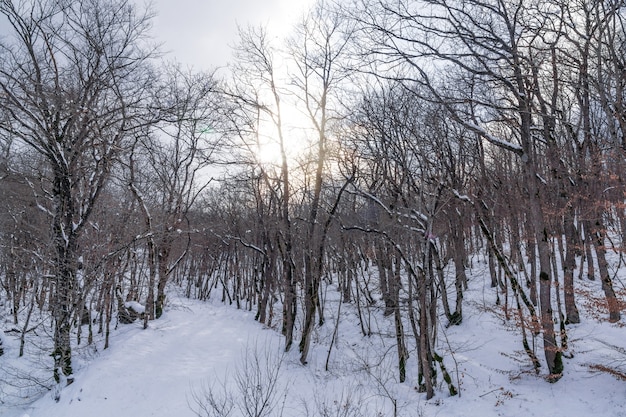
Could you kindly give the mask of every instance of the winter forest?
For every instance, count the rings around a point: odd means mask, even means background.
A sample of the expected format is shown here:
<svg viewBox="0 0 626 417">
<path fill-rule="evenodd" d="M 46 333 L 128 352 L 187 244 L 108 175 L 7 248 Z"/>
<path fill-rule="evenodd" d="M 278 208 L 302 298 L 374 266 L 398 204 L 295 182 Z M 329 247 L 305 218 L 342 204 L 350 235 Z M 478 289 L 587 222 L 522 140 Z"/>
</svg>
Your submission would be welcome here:
<svg viewBox="0 0 626 417">
<path fill-rule="evenodd" d="M 238 402 L 208 386 L 189 401 L 197 416 L 313 416 L 423 415 L 408 407 L 398 410 L 388 387 L 408 385 L 408 395 L 422 401 L 463 395 L 459 354 L 447 334 L 462 335 L 479 311 L 508 329 L 501 341 L 479 333 L 474 343 L 510 345 L 509 360 L 538 389 L 550 390 L 566 383 L 575 345 L 600 336 L 569 333 L 592 322 L 618 336 L 603 345 L 612 356 L 606 363 L 587 363 L 615 392 L 626 391 L 626 335 L 623 315 L 626 304 L 626 6 L 622 0 L 386 0 L 318 1 L 283 38 L 277 38 L 264 26 L 241 26 L 228 67 L 211 70 L 190 69 L 176 63 L 155 43 L 151 25 L 156 10 L 128 0 L 0 0 L 0 13 L 9 30 L 0 39 L 0 405 L 51 393 L 57 402 L 79 378 L 86 351 L 103 353 L 124 339 L 111 336 L 129 326 L 148 330 L 166 315 L 174 299 L 189 299 L 249 312 L 248 320 L 280 337 L 279 351 L 295 366 L 308 368 L 315 348 L 322 351 L 323 372 L 339 372 L 332 349 L 340 349 L 343 329 L 353 329 L 355 346 L 379 338 L 385 345 L 367 360 L 384 365 L 391 377 L 376 379 L 388 402 L 386 411 L 362 410 L 353 403 L 298 413 L 246 406 L 249 402 L 276 404 L 275 381 L 269 371 L 268 390 L 241 389 L 245 398 Z M 247 359 L 248 378 L 261 366 L 257 355 Z"/>
</svg>

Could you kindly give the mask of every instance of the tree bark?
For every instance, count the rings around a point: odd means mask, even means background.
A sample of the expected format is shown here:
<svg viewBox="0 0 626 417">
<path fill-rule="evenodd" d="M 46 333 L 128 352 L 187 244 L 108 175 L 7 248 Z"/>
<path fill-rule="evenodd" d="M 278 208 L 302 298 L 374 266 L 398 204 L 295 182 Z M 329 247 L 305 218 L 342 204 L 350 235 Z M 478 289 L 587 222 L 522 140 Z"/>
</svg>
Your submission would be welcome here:
<svg viewBox="0 0 626 417">
<path fill-rule="evenodd" d="M 606 298 L 609 315 L 609 322 L 614 323 L 621 319 L 620 304 L 616 296 L 608 268 L 608 263 L 606 259 L 605 238 L 605 227 L 600 216 L 598 216 L 594 225 L 593 236 L 595 237 L 594 246 L 598 263 L 598 267 L 603 290 Z"/>
<path fill-rule="evenodd" d="M 566 209 L 564 217 L 564 229 L 566 244 L 566 251 L 564 267 L 564 298 L 566 317 L 566 323 L 580 323 L 580 316 L 575 302 L 574 279 L 574 271 L 576 267 L 576 261 L 575 256 L 579 242 L 577 238 L 577 232 L 574 223 L 574 207 L 570 204 Z"/>
</svg>

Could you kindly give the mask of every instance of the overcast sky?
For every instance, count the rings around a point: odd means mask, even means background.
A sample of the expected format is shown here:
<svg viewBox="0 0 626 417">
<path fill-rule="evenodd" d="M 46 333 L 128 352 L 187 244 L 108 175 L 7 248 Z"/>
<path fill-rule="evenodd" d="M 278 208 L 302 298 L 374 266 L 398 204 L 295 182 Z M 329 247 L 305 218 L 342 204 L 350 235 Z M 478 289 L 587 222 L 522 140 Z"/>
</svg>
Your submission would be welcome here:
<svg viewBox="0 0 626 417">
<path fill-rule="evenodd" d="M 237 40 L 237 24 L 244 26 L 248 24 L 267 24 L 271 32 L 279 36 L 286 34 L 291 26 L 314 1 L 310 0 L 154 0 L 154 6 L 158 14 L 154 22 L 153 32 L 156 39 L 163 44 L 163 50 L 172 53 L 173 57 L 184 65 L 191 65 L 200 70 L 225 65 L 230 57 L 230 47 Z"/>
<path fill-rule="evenodd" d="M 159 43 L 163 43 L 162 50 L 171 53 L 170 57 L 175 59 L 185 65 L 192 66 L 198 69 L 207 69 L 225 65 L 230 58 L 230 46 L 237 40 L 237 24 L 244 26 L 248 24 L 257 25 L 267 25 L 271 32 L 283 36 L 308 7 L 313 4 L 315 0 L 151 0 L 157 14 L 153 22 L 153 35 Z M 0 35 L 6 35 L 9 28 L 5 16 L 0 16 Z M 138 5 L 146 4 L 149 0 L 135 0 Z"/>
</svg>

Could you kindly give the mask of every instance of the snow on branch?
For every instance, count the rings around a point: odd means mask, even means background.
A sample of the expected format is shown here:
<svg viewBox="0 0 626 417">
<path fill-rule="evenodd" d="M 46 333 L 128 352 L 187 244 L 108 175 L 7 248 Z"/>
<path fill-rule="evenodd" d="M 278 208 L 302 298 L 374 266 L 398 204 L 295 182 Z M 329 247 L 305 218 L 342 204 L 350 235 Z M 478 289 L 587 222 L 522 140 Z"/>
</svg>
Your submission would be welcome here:
<svg viewBox="0 0 626 417">
<path fill-rule="evenodd" d="M 470 197 L 464 194 L 460 194 L 458 190 L 454 189 L 451 189 L 452 193 L 456 196 L 455 197 L 462 201 L 472 204 L 473 204 L 473 202 Z"/>
<path fill-rule="evenodd" d="M 461 121 L 462 125 L 471 131 L 475 133 L 492 144 L 512 152 L 518 155 L 523 155 L 523 150 L 520 146 L 494 136 L 486 131 L 486 130 L 472 123 Z"/>
</svg>

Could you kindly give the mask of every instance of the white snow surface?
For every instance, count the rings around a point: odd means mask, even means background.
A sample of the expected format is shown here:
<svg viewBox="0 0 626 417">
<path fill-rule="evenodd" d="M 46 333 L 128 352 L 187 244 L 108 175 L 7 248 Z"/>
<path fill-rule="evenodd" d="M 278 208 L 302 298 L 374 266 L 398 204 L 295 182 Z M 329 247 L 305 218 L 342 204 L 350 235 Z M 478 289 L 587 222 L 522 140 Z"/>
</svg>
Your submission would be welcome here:
<svg viewBox="0 0 626 417">
<path fill-rule="evenodd" d="M 126 308 L 130 308 L 131 309 L 137 313 L 141 314 L 145 313 L 145 306 L 140 303 L 136 301 L 128 301 L 124 303 L 124 304 Z"/>
<path fill-rule="evenodd" d="M 438 385 L 435 397 L 426 401 L 424 394 L 417 392 L 416 353 L 408 335 L 410 355 L 406 383 L 397 383 L 396 351 L 392 317 L 383 317 L 381 305 L 371 310 L 373 336 L 362 336 L 354 307 L 343 303 L 336 343 L 331 353 L 328 372 L 324 369 L 335 322 L 339 296 L 335 285 L 329 284 L 326 295 L 326 323 L 315 330 L 308 365 L 299 364 L 297 341 L 283 359 L 279 384 L 279 404 L 284 399 L 283 417 L 319 416 L 322 405 L 335 408 L 331 416 L 340 416 L 338 410 L 354 410 L 349 416 L 393 416 L 394 400 L 398 416 L 454 417 L 525 416 L 575 417 L 582 416 L 626 417 L 626 382 L 604 372 L 593 371 L 592 364 L 623 370 L 626 366 L 626 320 L 610 325 L 594 306 L 579 302 L 583 323 L 568 327 L 571 358 L 565 358 L 565 374 L 557 383 L 546 382 L 539 337 L 534 342 L 543 367 L 537 376 L 522 348 L 520 332 L 514 324 L 514 310 L 509 321 L 505 320 L 501 307 L 495 306 L 495 292 L 479 280 L 472 280 L 466 296 L 465 318 L 462 325 L 439 329 L 443 342 L 437 347 L 456 385 L 460 381 L 461 396 L 450 397 L 444 384 Z M 242 361 L 256 350 L 261 358 L 280 355 L 284 345 L 277 320 L 271 329 L 254 321 L 254 311 L 239 310 L 218 300 L 203 302 L 186 299 L 171 292 L 165 314 L 144 330 L 140 323 L 121 325 L 112 333 L 111 346 L 82 361 L 76 360 L 75 382 L 61 391 L 60 401 L 55 403 L 51 391 L 28 406 L 12 407 L 0 404 L 0 417 L 101 417 L 122 416 L 195 417 L 193 393 L 200 393 L 205 386 L 225 386 L 236 397 L 234 378 L 241 371 Z M 0 362 L 16 357 L 11 338 L 5 337 L 5 353 Z M 586 281 L 580 285 L 597 295 L 601 283 Z M 241 415 L 235 406 L 232 416 Z M 278 409 L 271 416 L 281 416 Z"/>
</svg>

